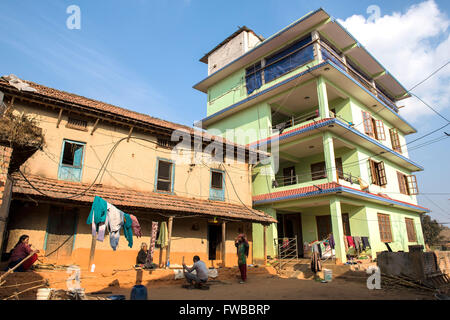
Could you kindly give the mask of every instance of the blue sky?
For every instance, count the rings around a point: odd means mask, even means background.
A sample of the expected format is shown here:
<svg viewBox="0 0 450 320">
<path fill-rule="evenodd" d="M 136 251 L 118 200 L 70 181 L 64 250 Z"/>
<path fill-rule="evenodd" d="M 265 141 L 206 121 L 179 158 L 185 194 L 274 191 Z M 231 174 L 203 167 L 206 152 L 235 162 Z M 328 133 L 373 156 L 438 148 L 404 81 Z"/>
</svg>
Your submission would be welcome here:
<svg viewBox="0 0 450 320">
<path fill-rule="evenodd" d="M 449 26 L 450 0 L 418 1 L 365 1 L 215 1 L 209 0 L 111 1 L 0 1 L 0 75 L 15 74 L 21 78 L 107 102 L 160 118 L 188 125 L 206 116 L 206 96 L 191 87 L 207 75 L 207 66 L 197 60 L 239 27 L 245 25 L 267 38 L 310 11 L 322 7 L 335 17 L 341 19 L 349 29 L 407 88 L 420 81 L 435 69 L 450 59 L 449 40 Z M 410 152 L 410 157 L 425 167 L 425 172 L 418 174 L 419 188 L 425 195 L 419 197 L 420 204 L 433 210 L 431 216 L 441 222 L 450 222 L 450 200 L 449 139 Z M 450 119 L 449 94 L 450 65 L 445 70 L 415 91 Z M 420 132 L 409 137 L 410 141 L 446 123 L 415 100 L 407 103 L 404 115 Z M 74 3 L 81 8 L 81 30 L 69 30 L 66 26 L 66 8 Z M 367 8 L 372 5 L 380 6 L 382 19 L 375 25 L 368 22 Z M 411 51 L 411 58 L 402 59 L 391 53 L 401 51 L 405 46 Z M 406 33 L 395 35 L 379 31 L 406 27 Z M 443 131 L 450 133 L 450 127 L 420 141 L 424 142 L 443 135 Z M 424 36 L 413 36 L 421 32 L 429 32 Z M 445 195 L 435 195 L 431 193 L 448 193 Z M 414 46 L 407 46 L 414 41 Z"/>
</svg>

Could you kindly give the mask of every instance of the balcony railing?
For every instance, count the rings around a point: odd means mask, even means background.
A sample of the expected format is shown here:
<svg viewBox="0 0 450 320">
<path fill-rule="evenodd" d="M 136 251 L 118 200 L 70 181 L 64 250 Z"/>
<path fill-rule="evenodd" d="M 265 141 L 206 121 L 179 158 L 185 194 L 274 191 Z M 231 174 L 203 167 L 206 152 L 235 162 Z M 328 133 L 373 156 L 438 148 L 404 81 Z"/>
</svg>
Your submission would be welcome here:
<svg viewBox="0 0 450 320">
<path fill-rule="evenodd" d="M 300 124 L 320 118 L 319 111 L 318 109 L 313 111 L 299 115 L 300 116 L 288 118 L 272 126 L 272 133 L 275 133 L 279 131 L 280 133 L 287 128 L 293 127 Z M 337 115 L 333 112 L 329 110 L 330 118 L 335 118 L 337 117 L 347 122 L 346 120 Z"/>
<path fill-rule="evenodd" d="M 272 183 L 272 188 L 279 188 L 293 185 L 297 185 L 304 182 L 306 183 L 328 178 L 326 171 L 321 170 L 316 172 L 309 173 L 306 175 L 298 175 L 286 176 L 282 175 L 276 176 Z M 360 180 L 358 176 L 353 175 L 350 173 L 344 173 L 341 169 L 337 169 L 336 171 L 338 179 L 338 182 L 345 181 L 353 185 L 353 184 L 360 185 Z M 304 178 L 309 176 L 309 179 Z"/>
<path fill-rule="evenodd" d="M 375 95 L 386 104 L 397 112 L 398 112 L 398 108 L 395 103 L 382 92 L 382 91 L 372 84 L 372 82 L 367 79 L 354 68 L 344 61 L 335 51 L 322 41 L 319 41 L 321 49 L 322 55 L 323 60 L 329 60 L 333 62 L 345 70 L 357 80 L 361 84 L 367 89 Z"/>
</svg>

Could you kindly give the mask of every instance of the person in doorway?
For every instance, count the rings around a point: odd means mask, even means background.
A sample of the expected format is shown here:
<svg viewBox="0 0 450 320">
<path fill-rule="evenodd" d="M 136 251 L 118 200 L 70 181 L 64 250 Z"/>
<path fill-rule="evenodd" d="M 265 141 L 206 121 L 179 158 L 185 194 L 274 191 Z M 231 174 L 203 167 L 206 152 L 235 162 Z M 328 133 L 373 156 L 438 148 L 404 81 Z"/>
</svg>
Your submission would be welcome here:
<svg viewBox="0 0 450 320">
<path fill-rule="evenodd" d="M 21 264 L 15 271 L 22 272 L 29 270 L 34 263 L 38 258 L 37 254 L 41 251 L 31 249 L 32 244 L 29 244 L 29 235 L 21 235 L 18 242 L 12 250 L 10 258 L 8 264 L 7 270 L 13 268 L 23 260 L 31 254 L 34 254 Z"/>
<path fill-rule="evenodd" d="M 139 252 L 138 253 L 136 260 L 136 266 L 142 267 L 145 265 L 148 253 L 147 244 L 143 242 L 141 245 L 141 248 Z"/>
<path fill-rule="evenodd" d="M 241 279 L 240 283 L 242 284 L 246 282 L 247 277 L 246 272 L 247 274 L 247 266 L 246 262 L 248 255 L 249 249 L 249 245 L 247 240 L 245 234 L 239 234 L 235 240 L 235 245 L 237 249 L 238 260 L 238 264 L 241 275 Z"/>
<path fill-rule="evenodd" d="M 183 272 L 186 279 L 189 284 L 189 288 L 193 288 L 193 282 L 196 288 L 199 288 L 208 281 L 208 270 L 204 262 L 200 260 L 199 256 L 195 255 L 193 259 L 194 264 L 193 264 L 192 268 L 187 267 L 183 262 Z M 195 270 L 196 274 L 191 273 Z"/>
</svg>

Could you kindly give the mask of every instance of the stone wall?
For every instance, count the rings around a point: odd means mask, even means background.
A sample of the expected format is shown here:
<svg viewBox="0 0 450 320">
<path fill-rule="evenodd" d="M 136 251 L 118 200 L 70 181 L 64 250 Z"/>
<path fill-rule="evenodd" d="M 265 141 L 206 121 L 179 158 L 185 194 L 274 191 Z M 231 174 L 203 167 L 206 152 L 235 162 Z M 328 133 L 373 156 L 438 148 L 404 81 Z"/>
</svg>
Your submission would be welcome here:
<svg viewBox="0 0 450 320">
<path fill-rule="evenodd" d="M 7 175 L 9 169 L 13 148 L 0 144 L 0 248 L 2 248 L 4 236 L 4 232 L 8 215 L 10 203 L 11 195 L 11 188 L 12 184 Z"/>
</svg>

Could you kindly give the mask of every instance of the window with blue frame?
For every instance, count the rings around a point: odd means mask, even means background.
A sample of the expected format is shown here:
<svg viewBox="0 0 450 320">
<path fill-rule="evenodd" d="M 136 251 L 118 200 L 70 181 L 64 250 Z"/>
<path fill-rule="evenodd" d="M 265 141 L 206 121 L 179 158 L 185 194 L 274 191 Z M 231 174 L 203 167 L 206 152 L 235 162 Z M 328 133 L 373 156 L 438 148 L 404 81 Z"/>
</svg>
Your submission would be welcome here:
<svg viewBox="0 0 450 320">
<path fill-rule="evenodd" d="M 172 162 L 163 160 L 158 160 L 156 179 L 156 191 L 169 192 L 173 192 L 173 183 L 174 165 Z"/>
<path fill-rule="evenodd" d="M 246 83 L 247 93 L 250 94 L 261 87 L 262 85 L 262 78 L 261 63 L 259 62 L 246 69 Z"/>
<path fill-rule="evenodd" d="M 58 179 L 62 180 L 78 182 L 81 182 L 84 153 L 85 147 L 85 143 L 68 140 L 64 139 L 63 142 L 62 153 L 58 173 Z"/>
<path fill-rule="evenodd" d="M 225 189 L 224 174 L 222 171 L 218 170 L 211 170 L 211 174 L 210 195 L 210 200 L 215 200 L 224 201 L 224 193 Z"/>
<path fill-rule="evenodd" d="M 306 37 L 283 49 L 277 53 L 266 59 L 264 74 L 265 82 L 269 82 L 294 69 L 301 66 L 314 59 L 314 49 L 312 44 L 308 46 L 312 39 L 311 35 Z"/>
</svg>

